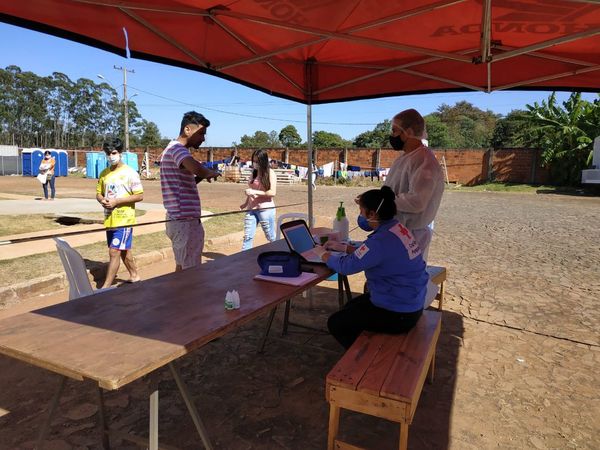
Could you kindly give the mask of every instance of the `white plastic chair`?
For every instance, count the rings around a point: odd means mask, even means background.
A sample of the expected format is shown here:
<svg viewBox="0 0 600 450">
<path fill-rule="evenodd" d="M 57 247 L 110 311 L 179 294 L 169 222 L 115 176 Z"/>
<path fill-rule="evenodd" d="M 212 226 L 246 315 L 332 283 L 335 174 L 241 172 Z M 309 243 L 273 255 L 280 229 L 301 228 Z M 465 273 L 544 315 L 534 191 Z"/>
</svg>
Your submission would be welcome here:
<svg viewBox="0 0 600 450">
<path fill-rule="evenodd" d="M 308 215 L 304 213 L 294 212 L 292 213 L 286 213 L 278 216 L 277 220 L 276 239 L 278 241 L 281 237 L 281 232 L 280 227 L 284 220 L 291 220 L 304 219 L 308 223 Z"/>
<path fill-rule="evenodd" d="M 69 300 L 91 295 L 98 292 L 113 289 L 113 287 L 101 289 L 94 291 L 89 280 L 85 266 L 85 262 L 80 254 L 75 250 L 64 240 L 60 238 L 54 238 L 57 248 L 58 253 L 62 262 L 69 284 Z"/>
</svg>

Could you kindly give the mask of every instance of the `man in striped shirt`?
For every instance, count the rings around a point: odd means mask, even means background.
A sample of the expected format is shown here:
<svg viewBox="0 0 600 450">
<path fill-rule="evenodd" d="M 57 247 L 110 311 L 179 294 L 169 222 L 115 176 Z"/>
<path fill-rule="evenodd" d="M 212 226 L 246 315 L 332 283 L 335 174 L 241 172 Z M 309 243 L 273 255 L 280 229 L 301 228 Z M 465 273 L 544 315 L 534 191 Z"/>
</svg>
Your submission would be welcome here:
<svg viewBox="0 0 600 450">
<path fill-rule="evenodd" d="M 204 230 L 200 221 L 201 211 L 200 200 L 196 184 L 204 178 L 209 182 L 217 178 L 220 174 L 205 167 L 193 158 L 189 149 L 198 149 L 205 139 L 206 128 L 211 124 L 202 114 L 192 111 L 184 114 L 181 124 L 179 137 L 169 143 L 161 155 L 160 162 L 160 170 L 161 188 L 164 206 L 167 211 L 166 235 L 171 240 L 176 262 L 176 271 L 193 267 L 201 263 L 201 256 L 204 244 Z"/>
</svg>

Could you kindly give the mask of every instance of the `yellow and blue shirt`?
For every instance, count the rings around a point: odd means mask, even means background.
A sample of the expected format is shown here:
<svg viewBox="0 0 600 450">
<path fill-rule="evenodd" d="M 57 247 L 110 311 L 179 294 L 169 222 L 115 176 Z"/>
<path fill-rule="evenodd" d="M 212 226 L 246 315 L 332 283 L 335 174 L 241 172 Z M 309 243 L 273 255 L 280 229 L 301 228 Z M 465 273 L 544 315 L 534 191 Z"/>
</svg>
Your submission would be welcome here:
<svg viewBox="0 0 600 450">
<path fill-rule="evenodd" d="M 138 173 L 127 165 L 124 164 L 112 171 L 110 167 L 103 170 L 100 175 L 97 185 L 97 193 L 109 199 L 116 198 L 124 198 L 143 193 L 143 188 Z M 122 227 L 126 227 L 136 223 L 135 214 L 135 204 L 132 203 L 119 206 L 112 210 L 105 209 L 105 217 L 104 224 L 106 228 Z"/>
</svg>

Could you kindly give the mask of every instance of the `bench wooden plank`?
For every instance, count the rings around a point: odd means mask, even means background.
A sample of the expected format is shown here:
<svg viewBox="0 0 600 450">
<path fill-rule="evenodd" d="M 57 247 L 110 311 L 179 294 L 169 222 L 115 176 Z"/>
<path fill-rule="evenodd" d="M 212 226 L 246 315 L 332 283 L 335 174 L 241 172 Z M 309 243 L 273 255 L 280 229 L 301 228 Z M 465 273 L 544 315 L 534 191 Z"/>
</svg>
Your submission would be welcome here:
<svg viewBox="0 0 600 450">
<path fill-rule="evenodd" d="M 350 389 L 356 389 L 364 374 L 369 367 L 388 337 L 386 335 L 363 332 L 352 346 L 343 356 L 329 373 L 326 380 L 330 384 L 344 387 Z"/>
<path fill-rule="evenodd" d="M 403 344 L 396 356 L 393 364 L 382 386 L 380 396 L 387 398 L 410 402 L 417 401 L 432 357 L 432 353 L 435 349 L 441 326 L 441 312 L 426 310 L 414 329 L 404 336 Z"/>
<path fill-rule="evenodd" d="M 437 266 L 427 266 L 426 270 L 430 277 L 430 280 L 435 284 L 440 284 L 447 280 L 447 270 L 445 267 Z"/>
<path fill-rule="evenodd" d="M 405 335 L 391 335 L 379 334 L 385 339 L 384 344 L 380 347 L 378 352 L 375 356 L 362 377 L 356 389 L 358 391 L 370 394 L 370 395 L 379 396 L 383 384 L 395 360 L 395 357 L 399 351 L 405 339 Z"/>
<path fill-rule="evenodd" d="M 410 408 L 408 408 L 406 403 L 380 397 L 338 386 L 328 385 L 327 389 L 330 406 L 346 409 L 397 422 L 408 420 L 410 413 Z"/>
<path fill-rule="evenodd" d="M 365 450 L 365 448 L 356 446 L 339 440 L 335 440 L 334 447 L 335 450 Z"/>
</svg>

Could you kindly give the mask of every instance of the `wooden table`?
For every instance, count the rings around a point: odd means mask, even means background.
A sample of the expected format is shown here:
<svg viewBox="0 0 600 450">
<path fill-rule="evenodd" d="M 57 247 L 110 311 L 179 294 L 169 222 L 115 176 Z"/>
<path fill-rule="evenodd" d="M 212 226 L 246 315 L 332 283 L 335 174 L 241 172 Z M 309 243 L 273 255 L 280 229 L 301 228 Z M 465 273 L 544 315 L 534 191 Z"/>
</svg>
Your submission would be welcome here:
<svg viewBox="0 0 600 450">
<path fill-rule="evenodd" d="M 103 430 L 103 446 L 109 448 L 108 431 L 103 413 L 102 389 L 115 390 L 165 365 L 169 365 L 205 447 L 211 448 L 205 429 L 173 362 L 188 353 L 265 313 L 273 310 L 281 303 L 330 276 L 333 272 L 324 266 L 313 266 L 318 277 L 305 285 L 298 287 L 252 280 L 259 270 L 256 259 L 261 251 L 287 249 L 285 242 L 281 240 L 248 251 L 220 258 L 195 268 L 154 278 L 117 289 L 0 320 L 0 353 L 57 373 L 64 376 L 53 399 L 45 425 L 40 432 L 38 448 L 43 441 L 67 377 L 77 380 L 92 380 L 99 386 L 100 424 Z M 158 393 L 154 392 L 151 397 L 150 426 L 150 449 L 157 449 Z M 240 310 L 227 311 L 223 308 L 226 290 L 236 289 L 242 297 Z"/>
</svg>

